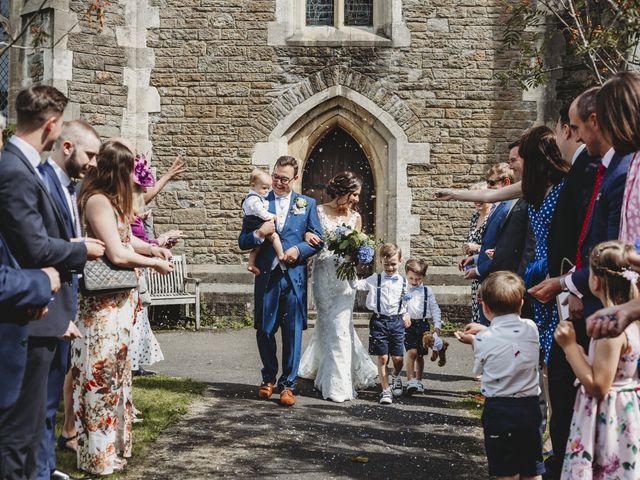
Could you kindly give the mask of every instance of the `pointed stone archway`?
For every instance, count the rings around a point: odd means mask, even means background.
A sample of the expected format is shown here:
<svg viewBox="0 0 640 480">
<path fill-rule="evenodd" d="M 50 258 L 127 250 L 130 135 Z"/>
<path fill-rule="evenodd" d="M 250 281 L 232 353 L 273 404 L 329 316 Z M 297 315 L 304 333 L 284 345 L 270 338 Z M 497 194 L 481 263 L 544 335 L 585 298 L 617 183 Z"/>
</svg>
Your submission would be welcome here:
<svg viewBox="0 0 640 480">
<path fill-rule="evenodd" d="M 348 87 L 341 85 L 333 85 L 303 100 L 283 117 L 269 134 L 269 141 L 256 144 L 252 158 L 254 165 L 266 165 L 271 169 L 279 155 L 293 155 L 301 164 L 300 173 L 304 172 L 304 164 L 316 143 L 334 128 L 340 127 L 356 140 L 370 161 L 374 179 L 375 197 L 375 236 L 386 241 L 398 243 L 406 258 L 410 257 L 410 236 L 420 234 L 420 217 L 411 213 L 412 197 L 407 181 L 407 165 L 429 163 L 429 145 L 425 143 L 410 143 L 405 132 L 393 116 L 381 108 L 369 98 Z M 301 177 L 294 187 L 299 192 L 302 184 Z M 396 105 L 397 110 L 404 109 L 405 105 Z"/>
</svg>

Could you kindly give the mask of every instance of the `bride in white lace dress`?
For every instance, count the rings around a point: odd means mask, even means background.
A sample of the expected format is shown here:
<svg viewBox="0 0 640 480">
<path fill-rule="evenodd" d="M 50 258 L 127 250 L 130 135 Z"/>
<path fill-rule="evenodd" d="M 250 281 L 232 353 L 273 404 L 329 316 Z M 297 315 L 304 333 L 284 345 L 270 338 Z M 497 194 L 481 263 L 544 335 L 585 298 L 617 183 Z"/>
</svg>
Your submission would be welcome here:
<svg viewBox="0 0 640 480">
<path fill-rule="evenodd" d="M 312 278 L 313 293 L 317 311 L 317 318 L 310 342 L 301 360 L 298 373 L 299 377 L 315 380 L 315 386 L 322 394 L 323 398 L 338 402 L 342 402 L 356 398 L 356 390 L 376 385 L 377 370 L 355 331 L 353 320 L 353 312 L 355 293 L 347 281 L 339 281 L 336 276 L 335 256 L 326 247 L 314 258 Z M 363 227 L 361 217 L 353 208 L 358 202 L 361 189 L 361 182 L 352 172 L 342 172 L 331 179 L 327 186 L 327 193 L 332 198 L 331 202 L 318 206 L 318 213 L 326 238 L 328 234 L 343 224 L 359 230 Z"/>
</svg>

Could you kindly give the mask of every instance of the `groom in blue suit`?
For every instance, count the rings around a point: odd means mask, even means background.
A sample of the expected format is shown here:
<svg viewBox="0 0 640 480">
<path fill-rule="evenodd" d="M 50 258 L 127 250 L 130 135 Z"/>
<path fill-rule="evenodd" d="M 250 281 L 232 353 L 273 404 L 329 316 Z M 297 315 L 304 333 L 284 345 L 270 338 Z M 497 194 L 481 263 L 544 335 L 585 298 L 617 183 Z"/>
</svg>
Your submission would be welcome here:
<svg viewBox="0 0 640 480">
<path fill-rule="evenodd" d="M 245 221 L 239 240 L 240 249 L 247 250 L 262 245 L 255 264 L 261 272 L 255 279 L 255 304 L 254 323 L 260 356 L 263 363 L 262 382 L 259 392 L 260 398 L 270 398 L 276 381 L 278 365 L 275 335 L 279 327 L 282 332 L 282 373 L 277 382 L 280 393 L 280 403 L 288 407 L 295 403 L 293 392 L 301 355 L 302 332 L 307 326 L 306 260 L 320 251 L 321 245 L 313 246 L 304 241 L 304 234 L 310 231 L 322 239 L 322 230 L 317 214 L 315 201 L 311 198 L 292 192 L 292 186 L 298 175 L 298 164 L 295 158 L 281 155 L 276 161 L 272 176 L 272 192 L 268 193 L 269 211 L 277 215 L 276 222 L 266 222 L 257 230 L 251 231 Z M 285 254 L 282 262 L 277 258 L 271 242 L 264 242 L 264 237 L 275 231 L 280 235 Z"/>
</svg>

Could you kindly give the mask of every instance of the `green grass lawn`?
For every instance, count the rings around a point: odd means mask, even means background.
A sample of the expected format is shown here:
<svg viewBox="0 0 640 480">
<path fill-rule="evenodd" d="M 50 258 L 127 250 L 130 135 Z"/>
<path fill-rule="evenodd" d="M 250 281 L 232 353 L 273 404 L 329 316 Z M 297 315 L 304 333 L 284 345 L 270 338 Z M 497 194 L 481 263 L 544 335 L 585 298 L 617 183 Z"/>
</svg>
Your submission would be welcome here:
<svg viewBox="0 0 640 480">
<path fill-rule="evenodd" d="M 157 376 L 138 377 L 134 379 L 133 390 L 134 403 L 137 409 L 141 411 L 144 418 L 143 422 L 134 424 L 133 429 L 133 455 L 128 461 L 127 469 L 123 472 L 101 478 L 115 479 L 124 478 L 127 470 L 131 469 L 142 459 L 145 449 L 149 448 L 163 430 L 177 422 L 187 411 L 189 406 L 198 398 L 202 396 L 205 388 L 205 384 L 186 379 L 155 375 Z M 57 460 L 59 469 L 78 478 L 88 478 L 91 476 L 76 469 L 76 454 L 67 451 L 63 452 L 58 451 Z M 60 410 L 57 421 L 58 435 L 62 422 L 62 414 Z"/>
</svg>

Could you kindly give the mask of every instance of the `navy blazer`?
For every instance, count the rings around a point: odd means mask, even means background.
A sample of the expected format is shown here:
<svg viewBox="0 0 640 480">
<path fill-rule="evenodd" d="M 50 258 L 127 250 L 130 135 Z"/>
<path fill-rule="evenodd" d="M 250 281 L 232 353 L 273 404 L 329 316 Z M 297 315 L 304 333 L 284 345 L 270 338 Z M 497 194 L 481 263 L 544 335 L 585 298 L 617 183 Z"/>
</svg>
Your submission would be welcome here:
<svg viewBox="0 0 640 480">
<path fill-rule="evenodd" d="M 495 206 L 488 219 L 482 241 L 481 249 L 478 256 L 476 263 L 479 275 L 479 280 L 484 279 L 491 271 L 491 267 L 493 262 L 486 254 L 486 250 L 495 249 L 501 231 L 508 214 L 511 205 L 511 201 L 504 201 Z"/>
<path fill-rule="evenodd" d="M 27 308 L 37 308 L 47 305 L 51 297 L 51 286 L 48 276 L 40 270 L 21 270 L 15 259 L 11 254 L 2 236 L 0 236 L 0 409 L 7 408 L 15 403 L 19 394 L 26 366 L 27 355 L 28 319 L 26 312 Z"/>
<path fill-rule="evenodd" d="M 314 247 L 304 241 L 304 234 L 309 231 L 323 238 L 323 231 L 317 213 L 315 200 L 306 196 L 292 192 L 289 212 L 282 231 L 278 232 L 285 251 L 295 245 L 299 251 L 298 261 L 293 265 L 288 265 L 287 271 L 292 283 L 299 305 L 303 328 L 307 327 L 307 278 L 306 259 L 320 251 L 322 247 L 318 246 Z M 276 310 L 277 306 L 268 304 L 264 301 L 271 272 L 271 267 L 276 256 L 274 249 L 270 241 L 264 241 L 256 260 L 256 265 L 262 273 L 255 278 L 254 294 L 255 298 L 254 327 L 258 328 L 265 316 Z M 251 249 L 262 244 L 254 236 L 253 231 L 245 220 L 238 242 L 241 249 L 246 250 Z M 275 214 L 275 194 L 271 191 L 267 197 L 269 204 L 269 211 Z M 296 199 L 302 199 L 307 205 L 303 208 L 295 208 Z"/>
<path fill-rule="evenodd" d="M 41 320 L 30 322 L 29 327 L 29 336 L 59 337 L 64 334 L 70 321 L 74 319 L 74 306 L 77 297 L 71 285 L 71 273 L 81 271 L 87 259 L 86 248 L 82 242 L 72 243 L 62 215 L 38 174 L 21 151 L 11 143 L 6 143 L 0 161 L 0 229 L 11 251 L 23 268 L 38 268 L 53 266 L 59 270 L 63 284 L 50 305 L 48 315 Z"/>
<path fill-rule="evenodd" d="M 528 263 L 535 256 L 535 237 L 532 229 L 529 224 L 528 206 L 525 200 L 521 198 L 517 200 L 515 205 L 509 211 L 498 232 L 498 237 L 495 246 L 495 251 L 493 259 L 488 270 L 482 274 L 482 280 L 490 273 L 503 270 L 510 271 L 522 276 Z M 512 202 L 505 202 L 509 204 Z"/>
<path fill-rule="evenodd" d="M 63 217 L 67 231 L 68 236 L 72 238 L 80 236 L 80 232 L 75 232 L 76 228 L 73 219 L 73 214 L 69 209 L 65 194 L 63 190 L 64 189 L 53 167 L 47 163 L 43 163 L 41 168 L 44 181 L 52 197 Z M 76 274 L 71 275 L 72 302 L 70 309 L 71 318 L 75 318 L 77 311 L 78 278 Z"/>
<path fill-rule="evenodd" d="M 624 190 L 630 162 L 633 157 L 633 153 L 623 156 L 615 153 L 605 172 L 596 198 L 580 252 L 582 268 L 572 274 L 571 280 L 583 296 L 584 312 L 584 317 L 587 317 L 602 307 L 601 302 L 591 294 L 588 283 L 589 273 L 589 255 L 595 246 L 605 241 L 618 239 Z"/>
<path fill-rule="evenodd" d="M 572 266 L 575 263 L 579 236 L 594 187 L 596 172 L 600 162 L 600 157 L 594 157 L 589 155 L 585 147 L 573 164 L 566 178 L 564 186 L 559 195 L 550 226 L 548 240 L 548 268 L 550 277 L 556 277 L 567 273 L 568 265 L 562 270 L 563 259 L 565 258 L 570 261 Z"/>
</svg>

